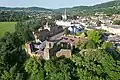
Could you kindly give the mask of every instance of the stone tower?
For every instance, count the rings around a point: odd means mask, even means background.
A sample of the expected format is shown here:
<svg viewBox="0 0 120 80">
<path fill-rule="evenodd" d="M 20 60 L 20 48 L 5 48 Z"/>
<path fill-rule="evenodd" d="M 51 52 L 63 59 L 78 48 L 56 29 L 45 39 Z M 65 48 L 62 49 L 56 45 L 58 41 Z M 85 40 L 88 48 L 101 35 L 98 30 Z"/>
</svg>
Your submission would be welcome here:
<svg viewBox="0 0 120 80">
<path fill-rule="evenodd" d="M 33 32 L 32 32 L 34 36 L 36 44 L 37 43 L 41 41 L 37 38 L 37 33 Z"/>
<path fill-rule="evenodd" d="M 49 60 L 49 57 L 51 56 L 49 56 L 50 44 L 47 40 L 46 42 L 46 46 L 44 50 L 44 52 L 43 59 L 48 60 Z"/>
</svg>

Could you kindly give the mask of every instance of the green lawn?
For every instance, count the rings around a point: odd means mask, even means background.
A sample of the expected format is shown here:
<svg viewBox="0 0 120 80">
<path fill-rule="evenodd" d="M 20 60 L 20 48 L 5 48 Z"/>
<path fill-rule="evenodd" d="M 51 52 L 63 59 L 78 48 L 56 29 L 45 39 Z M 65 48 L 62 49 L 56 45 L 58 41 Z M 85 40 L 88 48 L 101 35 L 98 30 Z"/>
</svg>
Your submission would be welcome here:
<svg viewBox="0 0 120 80">
<path fill-rule="evenodd" d="M 16 22 L 0 22 L 0 39 L 4 34 L 6 32 L 11 32 L 11 33 L 15 31 L 15 26 Z"/>
</svg>

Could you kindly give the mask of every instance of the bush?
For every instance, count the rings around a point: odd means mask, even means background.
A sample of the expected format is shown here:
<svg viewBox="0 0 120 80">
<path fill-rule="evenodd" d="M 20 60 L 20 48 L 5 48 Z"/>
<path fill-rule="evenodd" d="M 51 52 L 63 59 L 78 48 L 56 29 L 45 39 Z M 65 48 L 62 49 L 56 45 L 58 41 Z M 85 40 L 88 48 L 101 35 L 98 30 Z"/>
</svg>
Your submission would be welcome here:
<svg viewBox="0 0 120 80">
<path fill-rule="evenodd" d="M 105 42 L 102 44 L 102 48 L 105 49 L 113 49 L 113 44 L 110 42 Z"/>
<path fill-rule="evenodd" d="M 78 32 L 77 31 L 76 36 L 80 36 L 82 33 L 83 32 Z"/>
<path fill-rule="evenodd" d="M 88 40 L 92 40 L 93 41 L 97 44 L 98 44 L 99 46 L 102 41 L 102 32 L 100 31 L 90 30 L 87 32 L 88 38 Z"/>
<path fill-rule="evenodd" d="M 90 40 L 86 43 L 86 49 L 96 49 L 96 45 L 94 41 Z"/>
<path fill-rule="evenodd" d="M 116 20 L 112 23 L 116 25 L 120 25 L 120 20 Z"/>
</svg>

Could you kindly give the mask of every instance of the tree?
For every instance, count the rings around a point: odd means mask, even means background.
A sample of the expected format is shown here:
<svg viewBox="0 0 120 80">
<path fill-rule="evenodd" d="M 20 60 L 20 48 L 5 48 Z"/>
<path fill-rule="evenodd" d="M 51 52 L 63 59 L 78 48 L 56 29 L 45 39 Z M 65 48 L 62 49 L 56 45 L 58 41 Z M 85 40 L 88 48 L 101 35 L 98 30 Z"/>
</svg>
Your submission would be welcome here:
<svg viewBox="0 0 120 80">
<path fill-rule="evenodd" d="M 27 30 L 23 33 L 24 35 L 25 42 L 29 42 L 34 40 L 34 36 L 31 30 L 29 29 L 25 29 Z"/>
<path fill-rule="evenodd" d="M 34 59 L 31 58 L 27 60 L 25 66 L 25 70 L 29 76 L 28 75 L 28 80 L 43 80 L 44 78 L 44 73 L 41 62 L 39 61 L 41 60 L 36 59 L 32 58 Z"/>
<path fill-rule="evenodd" d="M 17 73 L 16 79 L 14 80 L 26 80 L 24 78 L 24 74 L 22 73 Z"/>
<path fill-rule="evenodd" d="M 82 33 L 83 32 L 78 32 L 77 31 L 76 36 L 80 36 Z"/>
<path fill-rule="evenodd" d="M 54 80 L 52 79 L 57 80 L 69 80 L 73 78 L 72 76 L 74 75 L 70 74 L 73 72 L 73 65 L 71 60 L 62 58 L 56 59 L 54 58 L 48 61 L 45 61 L 44 69 L 45 69 L 46 74 L 46 78 L 44 79 L 49 80 Z"/>
<path fill-rule="evenodd" d="M 3 22 L 9 22 L 7 21 L 12 22 L 22 21 L 30 19 L 28 16 L 28 13 L 22 11 L 18 12 L 14 11 L 1 11 L 0 16 L 0 21 Z"/>
<path fill-rule="evenodd" d="M 90 40 L 88 41 L 87 41 L 86 45 L 86 49 L 96 49 L 96 45 L 94 41 Z"/>
<path fill-rule="evenodd" d="M 13 80 L 12 76 L 11 75 L 8 71 L 4 71 L 4 72 L 1 77 L 2 80 Z"/>
<path fill-rule="evenodd" d="M 119 77 L 120 74 L 119 72 L 120 70 L 120 65 L 117 64 L 119 64 L 119 60 L 116 61 L 118 61 L 117 63 L 110 54 L 104 50 L 99 50 L 98 48 L 95 52 L 95 50 L 90 50 L 80 53 L 74 54 L 72 58 L 71 58 L 74 63 L 75 63 L 76 67 L 76 73 L 80 80 L 118 80 L 120 79 L 120 75 Z"/>
<path fill-rule="evenodd" d="M 70 32 L 68 29 L 69 28 L 65 28 L 64 33 L 66 36 L 71 33 Z"/>
<path fill-rule="evenodd" d="M 21 40 L 19 40 L 18 36 L 16 34 L 6 33 L 0 41 L 0 75 L 3 75 L 1 76 L 0 77 L 0 79 L 5 80 L 14 80 L 16 78 L 17 72 L 24 72 L 24 70 L 22 69 L 25 59 L 26 61 L 27 56 L 25 51 L 22 47 L 22 43 Z"/>
<path fill-rule="evenodd" d="M 112 22 L 114 23 L 112 24 L 119 25 L 120 25 L 120 20 L 116 20 Z"/>
<path fill-rule="evenodd" d="M 103 42 L 102 47 L 104 49 L 114 49 L 113 46 L 114 45 L 110 42 Z"/>
<path fill-rule="evenodd" d="M 14 65 L 14 66 L 10 68 L 10 74 L 14 75 L 17 71 L 17 64 Z"/>
<path fill-rule="evenodd" d="M 85 49 L 86 45 L 86 41 L 79 41 L 76 46 L 78 46 L 76 47 L 80 50 Z"/>
<path fill-rule="evenodd" d="M 88 38 L 88 40 L 93 40 L 98 46 L 102 41 L 102 33 L 100 31 L 90 30 L 87 32 Z"/>
<path fill-rule="evenodd" d="M 86 36 L 86 35 L 83 31 L 82 34 L 79 36 L 85 38 Z"/>
<path fill-rule="evenodd" d="M 61 15 L 57 15 L 53 18 L 55 18 L 55 20 L 62 20 L 62 16 Z"/>
</svg>

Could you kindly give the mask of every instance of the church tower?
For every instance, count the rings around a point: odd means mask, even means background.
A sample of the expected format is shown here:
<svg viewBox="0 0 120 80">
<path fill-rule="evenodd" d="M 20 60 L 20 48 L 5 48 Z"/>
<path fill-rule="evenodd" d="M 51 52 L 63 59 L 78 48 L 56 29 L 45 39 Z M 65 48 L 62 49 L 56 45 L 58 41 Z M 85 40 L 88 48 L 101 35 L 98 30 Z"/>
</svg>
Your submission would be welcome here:
<svg viewBox="0 0 120 80">
<path fill-rule="evenodd" d="M 65 12 L 64 17 L 65 15 L 65 20 L 67 20 L 67 12 L 65 7 Z"/>
<path fill-rule="evenodd" d="M 66 7 L 64 13 L 62 16 L 63 20 L 67 20 L 67 14 Z"/>
</svg>

